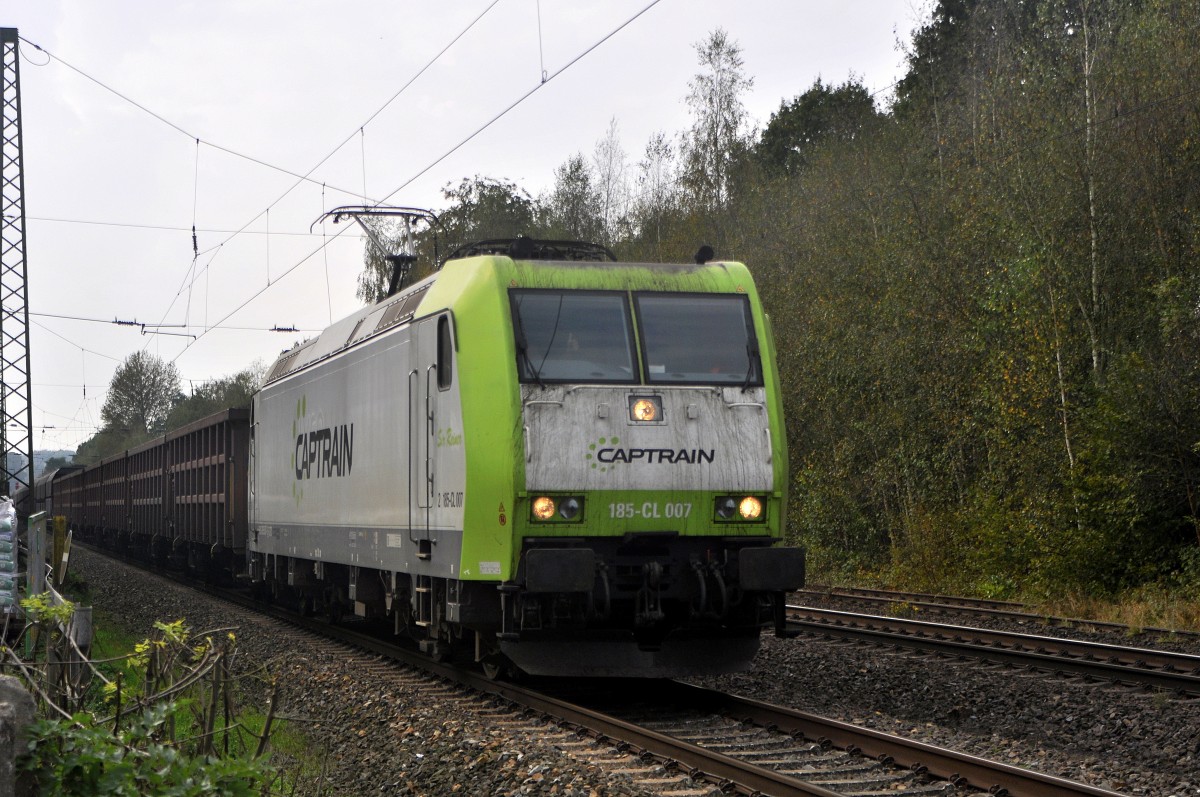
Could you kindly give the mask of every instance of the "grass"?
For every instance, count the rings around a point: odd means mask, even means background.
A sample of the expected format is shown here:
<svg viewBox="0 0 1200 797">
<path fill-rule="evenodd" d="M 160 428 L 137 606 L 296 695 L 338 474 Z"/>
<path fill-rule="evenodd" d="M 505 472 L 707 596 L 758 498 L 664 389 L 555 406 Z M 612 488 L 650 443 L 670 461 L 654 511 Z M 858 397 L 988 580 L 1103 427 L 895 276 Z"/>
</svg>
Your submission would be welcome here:
<svg viewBox="0 0 1200 797">
<path fill-rule="evenodd" d="M 1128 626 L 1135 633 L 1147 628 L 1159 628 L 1174 630 L 1200 631 L 1200 597 L 1193 590 L 1173 589 L 1155 585 L 1141 587 L 1110 600 L 1080 595 L 1067 596 L 1042 602 L 1036 608 L 1037 612 L 1048 615 L 1120 623 Z"/>
<path fill-rule="evenodd" d="M 1129 626 L 1133 634 L 1150 627 L 1178 631 L 1200 631 L 1200 576 L 1175 579 L 1167 583 L 1152 583 L 1109 597 L 1099 597 L 1078 593 L 1050 597 L 1021 595 L 1019 585 L 1008 584 L 996 594 L 987 589 L 957 590 L 935 574 L 926 580 L 934 583 L 905 583 L 891 570 L 859 569 L 852 573 L 834 570 L 818 572 L 810 566 L 809 581 L 829 586 L 868 587 L 906 591 L 918 591 L 1024 601 L 1032 613 L 1049 616 L 1118 623 Z M 902 607 L 894 612 L 907 612 L 909 607 Z"/>
</svg>

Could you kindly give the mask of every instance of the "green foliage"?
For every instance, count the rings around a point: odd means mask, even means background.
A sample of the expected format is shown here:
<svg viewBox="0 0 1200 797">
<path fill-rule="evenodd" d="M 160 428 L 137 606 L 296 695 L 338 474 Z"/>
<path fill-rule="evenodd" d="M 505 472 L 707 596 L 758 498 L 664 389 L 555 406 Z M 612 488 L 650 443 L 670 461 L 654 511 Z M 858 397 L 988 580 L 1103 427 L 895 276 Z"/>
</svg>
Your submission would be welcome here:
<svg viewBox="0 0 1200 797">
<path fill-rule="evenodd" d="M 56 456 L 48 458 L 45 462 L 42 470 L 38 475 L 49 473 L 64 467 L 69 466 L 71 462 L 70 458 L 63 456 Z"/>
<path fill-rule="evenodd" d="M 74 464 L 92 465 L 112 454 L 136 446 L 165 431 L 169 414 L 176 402 L 181 399 L 179 374 L 175 366 L 144 350 L 131 355 L 117 368 L 109 385 L 106 399 L 101 411 L 103 426 L 97 433 L 79 446 L 74 457 Z"/>
<path fill-rule="evenodd" d="M 837 87 L 826 85 L 819 78 L 811 88 L 788 103 L 782 102 L 779 110 L 773 114 L 754 148 L 755 155 L 769 171 L 796 172 L 808 164 L 809 154 L 830 141 L 851 141 L 867 132 L 878 117 L 873 99 L 861 83 L 850 80 Z"/>
<path fill-rule="evenodd" d="M 29 622 L 41 625 L 56 624 L 65 624 L 69 622 L 75 611 L 75 605 L 69 601 L 64 601 L 58 605 L 53 602 L 49 593 L 33 594 L 21 600 L 20 605 L 25 610 L 27 619 Z"/>
<path fill-rule="evenodd" d="M 173 430 L 216 413 L 232 408 L 249 408 L 254 394 L 260 386 L 265 373 L 265 366 L 260 362 L 231 376 L 213 380 L 196 387 L 191 395 L 178 401 L 171 410 L 166 425 L 166 430 Z"/>
<path fill-rule="evenodd" d="M 29 755 L 22 760 L 21 768 L 35 777 L 39 794 L 45 797 L 90 797 L 94 795 L 156 795 L 244 797 L 268 794 L 277 775 L 261 761 L 233 757 L 221 758 L 211 755 L 190 755 L 166 740 L 169 727 L 183 716 L 183 705 L 164 701 L 127 720 L 117 734 L 85 712 L 68 719 L 37 721 L 29 730 Z"/>
<path fill-rule="evenodd" d="M 195 388 L 190 396 L 183 396 L 176 367 L 142 351 L 130 356 L 114 375 L 102 414 L 105 424 L 98 432 L 79 446 L 73 458 L 73 465 L 93 465 L 111 455 L 136 447 L 159 435 L 229 408 L 248 407 L 265 374 L 265 367 L 260 361 L 229 377 L 215 379 Z"/>
<path fill-rule="evenodd" d="M 28 597 L 23 604 L 44 645 L 44 657 L 37 646 L 28 662 L 17 659 L 13 649 L 3 651 L 40 700 L 41 711 L 50 718 L 37 721 L 29 732 L 28 754 L 18 759 L 18 767 L 38 795 L 265 795 L 278 793 L 281 777 L 263 756 L 273 726 L 273 708 L 264 717 L 251 720 L 234 709 L 232 688 L 238 681 L 230 670 L 236 639 L 230 632 L 194 635 L 182 620 L 155 623 L 156 635 L 136 644 L 113 680 L 106 678 L 120 658 L 104 667 L 67 668 L 53 663 L 80 659 L 65 636 L 50 631 L 71 618 L 73 605 L 54 606 L 46 595 Z M 268 705 L 275 704 L 274 687 Z"/>
<path fill-rule="evenodd" d="M 581 154 L 576 154 L 555 170 L 555 185 L 546 204 L 545 215 L 548 237 L 559 239 L 590 241 L 600 241 L 604 231 L 604 223 L 600 193 L 594 184 L 592 171 Z"/>
<path fill-rule="evenodd" d="M 818 145 L 770 191 L 796 233 L 788 237 L 802 272 L 767 269 L 777 335 L 797 352 L 781 357 L 786 381 L 797 394 L 788 401 L 791 452 L 814 471 L 804 481 L 816 493 L 793 501 L 793 522 L 819 550 L 817 559 L 859 561 L 865 551 L 898 580 L 917 585 L 999 594 L 1052 594 L 1075 589 L 1105 593 L 1165 577 L 1197 541 L 1198 289 L 1190 270 L 1198 240 L 1193 220 L 1200 170 L 1194 143 L 1196 109 L 1179 101 L 1191 93 L 1200 60 L 1185 43 L 1198 26 L 1197 4 L 1030 3 L 943 0 L 915 39 L 891 118 L 853 142 L 830 140 Z M 845 541 L 832 533 L 851 519 L 869 538 Z M 813 507 L 842 507 L 825 518 Z"/>
<path fill-rule="evenodd" d="M 527 192 L 516 184 L 508 181 L 476 176 L 472 179 L 464 179 L 457 186 L 447 185 L 443 190 L 444 197 L 450 203 L 448 208 L 438 214 L 444 231 L 441 253 L 443 257 L 455 248 L 475 241 L 493 238 L 513 238 L 519 235 L 536 236 L 539 230 L 536 220 L 536 204 Z"/>
<path fill-rule="evenodd" d="M 132 448 L 151 439 L 152 435 L 141 432 L 131 432 L 125 429 L 105 426 L 89 439 L 80 444 L 73 458 L 73 464 L 80 465 L 93 465 L 112 454 Z"/>
<path fill-rule="evenodd" d="M 176 366 L 146 351 L 138 351 L 128 357 L 116 370 L 110 383 L 101 416 L 107 426 L 137 434 L 153 434 L 162 432 L 174 401 L 180 394 L 180 379 Z"/>
</svg>

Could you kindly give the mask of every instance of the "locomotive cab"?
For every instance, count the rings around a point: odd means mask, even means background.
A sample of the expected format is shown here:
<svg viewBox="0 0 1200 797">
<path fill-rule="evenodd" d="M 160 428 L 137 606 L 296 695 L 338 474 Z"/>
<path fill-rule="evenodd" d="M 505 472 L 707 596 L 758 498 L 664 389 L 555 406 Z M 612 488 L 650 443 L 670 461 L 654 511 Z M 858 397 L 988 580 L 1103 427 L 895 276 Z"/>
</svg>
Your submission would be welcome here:
<svg viewBox="0 0 1200 797">
<path fill-rule="evenodd" d="M 584 280 L 585 265 L 554 263 L 559 288 L 538 279 L 512 281 L 508 290 L 521 403 L 524 491 L 518 523 L 522 538 L 517 573 L 506 591 L 499 648 L 523 670 L 548 674 L 568 669 L 599 675 L 688 675 L 744 668 L 757 650 L 760 627 L 781 622 L 783 593 L 804 584 L 804 555 L 801 549 L 773 547 L 781 535 L 786 469 L 771 347 L 762 345 L 766 323 L 750 292 L 749 275 L 737 264 L 658 267 L 638 264 L 606 267 L 615 280 Z"/>
</svg>

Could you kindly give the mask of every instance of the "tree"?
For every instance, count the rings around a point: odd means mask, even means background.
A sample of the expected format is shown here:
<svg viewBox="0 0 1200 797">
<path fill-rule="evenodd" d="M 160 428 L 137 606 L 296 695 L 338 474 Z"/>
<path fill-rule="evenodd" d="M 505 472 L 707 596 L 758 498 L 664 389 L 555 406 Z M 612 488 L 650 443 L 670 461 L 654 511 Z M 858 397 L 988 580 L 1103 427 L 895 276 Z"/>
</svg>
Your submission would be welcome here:
<svg viewBox="0 0 1200 797">
<path fill-rule="evenodd" d="M 591 171 L 581 153 L 572 156 L 555 170 L 555 184 L 549 196 L 543 203 L 549 235 L 555 238 L 581 240 L 590 242 L 599 240 L 603 231 L 602 200 L 594 185 Z"/>
<path fill-rule="evenodd" d="M 116 370 L 110 383 L 106 400 L 101 411 L 101 418 L 107 426 L 115 430 L 144 435 L 162 432 L 174 403 L 181 397 L 179 372 L 174 365 L 142 350 L 129 356 Z"/>
<path fill-rule="evenodd" d="M 597 142 L 592 156 L 602 229 L 600 241 L 611 247 L 622 235 L 623 228 L 628 226 L 629 189 L 627 174 L 626 156 L 619 139 L 617 119 L 613 117 L 605 136 Z"/>
<path fill-rule="evenodd" d="M 703 209 L 717 212 L 729 202 L 730 186 L 735 165 L 748 145 L 747 114 L 741 97 L 753 87 L 753 79 L 744 75 L 741 47 L 719 28 L 703 42 L 696 45 L 701 71 L 692 78 L 687 102 L 692 114 L 692 124 L 683 141 L 683 182 L 692 192 Z"/>
<path fill-rule="evenodd" d="M 447 185 L 443 190 L 443 195 L 451 204 L 438 214 L 444 231 L 442 238 L 442 257 L 455 248 L 475 241 L 496 238 L 511 238 L 521 235 L 531 235 L 536 233 L 535 203 L 526 191 L 513 182 L 477 176 L 472 179 L 464 179 L 456 186 Z M 429 245 L 429 234 L 422 235 L 423 244 Z M 421 257 L 422 263 L 431 258 Z"/>
<path fill-rule="evenodd" d="M 873 99 L 862 84 L 852 79 L 836 87 L 824 84 L 819 77 L 811 88 L 788 103 L 784 102 L 772 116 L 755 147 L 755 155 L 768 171 L 792 172 L 806 164 L 814 148 L 828 141 L 851 141 L 861 134 L 878 116 Z"/>
<path fill-rule="evenodd" d="M 231 376 L 217 379 L 205 383 L 193 391 L 192 395 L 178 402 L 172 410 L 166 424 L 166 430 L 172 430 L 224 410 L 234 408 L 249 408 L 254 394 L 260 386 L 266 369 L 262 362 L 258 361 L 249 367 Z"/>
<path fill-rule="evenodd" d="M 645 148 L 642 160 L 637 163 L 637 193 L 633 203 L 633 224 L 636 234 L 641 240 L 640 254 L 642 258 L 663 260 L 662 246 L 669 218 L 678 203 L 676 165 L 676 152 L 665 132 L 658 131 L 652 135 Z"/>
<path fill-rule="evenodd" d="M 73 464 L 78 465 L 90 466 L 113 454 L 136 446 L 149 439 L 150 434 L 131 432 L 123 428 L 119 429 L 105 425 L 94 435 L 79 445 L 73 458 Z"/>
<path fill-rule="evenodd" d="M 69 458 L 64 456 L 54 456 L 47 459 L 44 464 L 39 476 L 46 473 L 50 473 L 54 471 L 67 466 L 71 464 Z"/>
<path fill-rule="evenodd" d="M 415 262 L 408 283 L 425 278 L 434 272 L 452 251 L 461 246 L 482 240 L 498 238 L 512 238 L 522 235 L 537 236 L 541 230 L 537 218 L 537 207 L 527 192 L 514 182 L 477 175 L 473 178 L 464 178 L 457 185 L 449 183 L 441 190 L 449 205 L 435 212 L 440 222 L 413 232 Z M 365 241 L 364 268 L 358 279 L 357 297 L 369 304 L 383 300 L 391 278 L 391 267 L 372 242 Z M 402 221 L 379 218 L 363 219 L 393 251 L 408 234 Z"/>
</svg>

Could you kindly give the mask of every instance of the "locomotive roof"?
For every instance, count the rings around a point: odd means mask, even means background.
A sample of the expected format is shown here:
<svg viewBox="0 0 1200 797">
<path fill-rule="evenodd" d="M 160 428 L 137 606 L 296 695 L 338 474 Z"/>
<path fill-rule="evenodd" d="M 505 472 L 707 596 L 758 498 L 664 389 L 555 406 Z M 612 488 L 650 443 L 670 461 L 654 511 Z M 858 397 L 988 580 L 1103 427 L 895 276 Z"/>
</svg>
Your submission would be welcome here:
<svg viewBox="0 0 1200 797">
<path fill-rule="evenodd" d="M 459 297 L 479 283 L 537 288 L 544 287 L 590 290 L 664 290 L 684 292 L 753 292 L 753 282 L 743 264 L 730 261 L 712 261 L 705 263 L 649 263 L 571 260 L 514 259 L 506 255 L 490 253 L 449 260 L 437 273 L 374 305 L 363 308 L 333 324 L 316 337 L 305 340 L 282 352 L 267 373 L 264 384 L 269 384 L 319 361 L 323 360 L 393 327 L 454 306 Z"/>
</svg>

